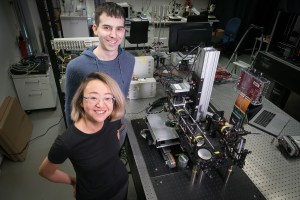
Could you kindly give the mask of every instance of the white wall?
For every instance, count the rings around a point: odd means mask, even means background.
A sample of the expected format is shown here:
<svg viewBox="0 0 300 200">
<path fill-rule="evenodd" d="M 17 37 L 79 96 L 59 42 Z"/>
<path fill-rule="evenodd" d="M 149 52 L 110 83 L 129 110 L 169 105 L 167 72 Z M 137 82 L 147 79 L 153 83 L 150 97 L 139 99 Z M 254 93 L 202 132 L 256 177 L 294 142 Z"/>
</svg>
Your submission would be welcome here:
<svg viewBox="0 0 300 200">
<path fill-rule="evenodd" d="M 41 52 L 42 50 L 42 38 L 41 33 L 42 27 L 40 19 L 39 14 L 36 3 L 36 0 L 25 0 L 27 1 L 22 0 L 21 3 L 21 4 L 26 22 L 28 30 L 28 34 L 30 35 L 30 42 L 32 46 L 33 50 L 33 54 L 36 55 L 36 54 Z"/>
<path fill-rule="evenodd" d="M 0 1 L 0 25 L 1 29 L 0 34 L 0 92 L 0 104 L 6 96 L 17 96 L 14 87 L 13 83 L 8 74 L 9 68 L 10 65 L 19 61 L 20 59 L 20 54 L 17 43 L 17 39 L 19 31 L 19 26 L 13 10 L 13 6 L 9 2 L 8 0 L 3 0 L 5 1 Z"/>
</svg>

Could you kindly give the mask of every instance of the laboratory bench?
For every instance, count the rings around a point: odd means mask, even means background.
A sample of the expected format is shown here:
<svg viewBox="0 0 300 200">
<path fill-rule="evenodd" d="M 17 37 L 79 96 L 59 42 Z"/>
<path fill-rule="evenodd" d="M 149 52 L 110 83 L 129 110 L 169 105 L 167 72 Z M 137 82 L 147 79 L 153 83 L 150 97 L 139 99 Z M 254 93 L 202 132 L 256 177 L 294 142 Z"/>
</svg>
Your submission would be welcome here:
<svg viewBox="0 0 300 200">
<path fill-rule="evenodd" d="M 188 167 L 184 169 L 175 168 L 171 169 L 166 165 L 160 151 L 154 146 L 148 144 L 144 138 L 140 135 L 140 130 L 148 128 L 144 120 L 146 117 L 145 109 L 154 101 L 166 95 L 161 85 L 158 84 L 156 98 L 128 100 L 127 107 L 126 119 L 128 127 L 126 146 L 130 167 L 135 186 L 139 199 L 246 199 L 270 199 L 274 200 L 293 199 L 300 199 L 300 159 L 288 157 L 286 153 L 280 147 L 276 138 L 249 125 L 245 125 L 244 129 L 253 133 L 246 136 L 246 149 L 252 152 L 246 157 L 244 169 L 234 167 L 233 173 L 226 182 L 223 176 L 226 173 L 221 170 L 213 171 L 213 179 L 205 176 L 198 180 L 191 182 L 191 173 L 192 169 Z M 224 116 L 228 121 L 232 112 L 235 101 L 238 94 L 235 88 L 235 83 L 230 82 L 225 84 L 214 85 L 211 97 L 210 104 L 216 108 L 225 112 Z M 290 120 L 283 130 L 281 135 L 300 135 L 300 123 L 291 117 Z M 285 113 L 265 98 L 263 101 L 263 106 L 283 113 Z"/>
</svg>

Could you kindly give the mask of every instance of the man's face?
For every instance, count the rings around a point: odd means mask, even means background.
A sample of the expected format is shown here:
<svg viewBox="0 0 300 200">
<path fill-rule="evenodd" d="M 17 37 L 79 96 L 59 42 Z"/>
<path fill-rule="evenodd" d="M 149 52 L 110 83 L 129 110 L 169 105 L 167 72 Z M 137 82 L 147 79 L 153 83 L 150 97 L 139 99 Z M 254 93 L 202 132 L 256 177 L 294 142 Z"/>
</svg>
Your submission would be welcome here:
<svg viewBox="0 0 300 200">
<path fill-rule="evenodd" d="M 120 44 L 121 44 L 125 34 L 124 19 L 125 18 L 120 18 L 110 17 L 105 13 L 103 13 L 100 17 L 100 21 L 98 25 L 93 24 L 93 29 L 95 36 L 96 34 L 99 38 L 100 44 L 100 48 L 105 51 L 117 51 Z"/>
</svg>

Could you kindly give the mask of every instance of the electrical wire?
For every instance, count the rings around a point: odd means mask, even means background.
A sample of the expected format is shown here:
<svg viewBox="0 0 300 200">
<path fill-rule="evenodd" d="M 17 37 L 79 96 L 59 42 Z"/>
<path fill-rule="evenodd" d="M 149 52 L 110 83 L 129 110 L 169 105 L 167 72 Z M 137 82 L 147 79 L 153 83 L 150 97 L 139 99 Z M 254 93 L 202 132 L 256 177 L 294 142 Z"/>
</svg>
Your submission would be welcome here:
<svg viewBox="0 0 300 200">
<path fill-rule="evenodd" d="M 125 113 L 128 114 L 139 114 L 145 111 L 146 111 L 146 110 L 148 107 L 138 112 L 134 113 Z"/>
<path fill-rule="evenodd" d="M 187 79 L 192 73 L 195 67 L 196 63 L 196 61 L 202 50 L 202 47 L 201 50 L 197 52 L 197 53 L 194 59 L 191 70 L 186 71 L 187 73 L 188 74 L 184 77 L 180 77 L 180 76 L 173 73 L 161 73 L 155 72 L 155 75 L 159 76 L 159 77 L 158 81 L 161 82 L 164 87 L 168 87 L 172 82 L 172 81 L 176 82 L 181 81 L 184 79 Z M 203 44 L 201 43 L 188 52 L 181 60 L 187 59 L 186 58 L 190 55 L 192 55 L 192 51 L 193 52 L 198 48 L 203 46 Z M 167 67 L 163 65 L 167 71 L 173 71 L 182 72 L 179 68 L 180 63 L 179 63 L 175 66 L 173 66 L 169 69 L 167 69 Z M 165 76 L 170 76 L 166 78 L 168 79 L 161 79 L 163 78 L 167 77 Z"/>
<path fill-rule="evenodd" d="M 24 147 L 20 152 L 11 154 L 4 154 L 9 156 L 14 155 L 18 155 L 22 154 L 32 141 L 37 140 L 37 139 L 46 135 L 50 129 L 54 127 L 60 123 L 63 118 L 63 115 L 56 124 L 54 124 L 47 129 L 45 133 L 34 138 L 28 141 Z"/>
<path fill-rule="evenodd" d="M 144 10 L 144 14 L 145 13 L 149 10 L 152 0 L 149 0 L 149 4 L 147 6 L 147 0 L 146 1 L 147 8 Z"/>
<path fill-rule="evenodd" d="M 134 113 L 125 113 L 128 114 L 138 114 L 142 112 L 146 111 L 147 114 L 154 114 L 150 112 L 152 111 L 151 110 L 157 107 L 162 106 L 167 102 L 167 97 L 162 97 L 158 99 L 149 104 L 149 106 L 148 106 L 144 109 L 138 112 Z M 159 111 L 157 112 L 161 112 L 163 111 Z M 156 111 L 155 113 L 157 113 Z"/>
<path fill-rule="evenodd" d="M 25 58 L 22 59 L 18 62 L 10 66 L 8 72 L 10 77 L 12 77 L 14 75 L 20 75 L 18 74 L 24 75 L 28 75 L 35 71 L 37 69 L 42 65 L 49 65 L 47 64 L 48 60 L 48 57 L 46 56 L 40 56 L 32 57 L 33 56 Z"/>
</svg>

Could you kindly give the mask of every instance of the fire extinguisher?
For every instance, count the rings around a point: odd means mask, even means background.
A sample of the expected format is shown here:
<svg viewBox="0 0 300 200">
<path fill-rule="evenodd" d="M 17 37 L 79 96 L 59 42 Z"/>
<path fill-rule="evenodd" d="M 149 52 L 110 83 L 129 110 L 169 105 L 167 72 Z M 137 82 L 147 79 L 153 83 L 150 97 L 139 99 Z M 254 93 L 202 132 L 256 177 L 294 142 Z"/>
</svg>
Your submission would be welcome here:
<svg viewBox="0 0 300 200">
<path fill-rule="evenodd" d="M 21 57 L 26 58 L 28 57 L 27 47 L 26 46 L 26 42 L 23 36 L 22 35 L 21 31 L 19 34 L 18 41 L 18 45 L 20 50 L 21 56 Z"/>
</svg>

